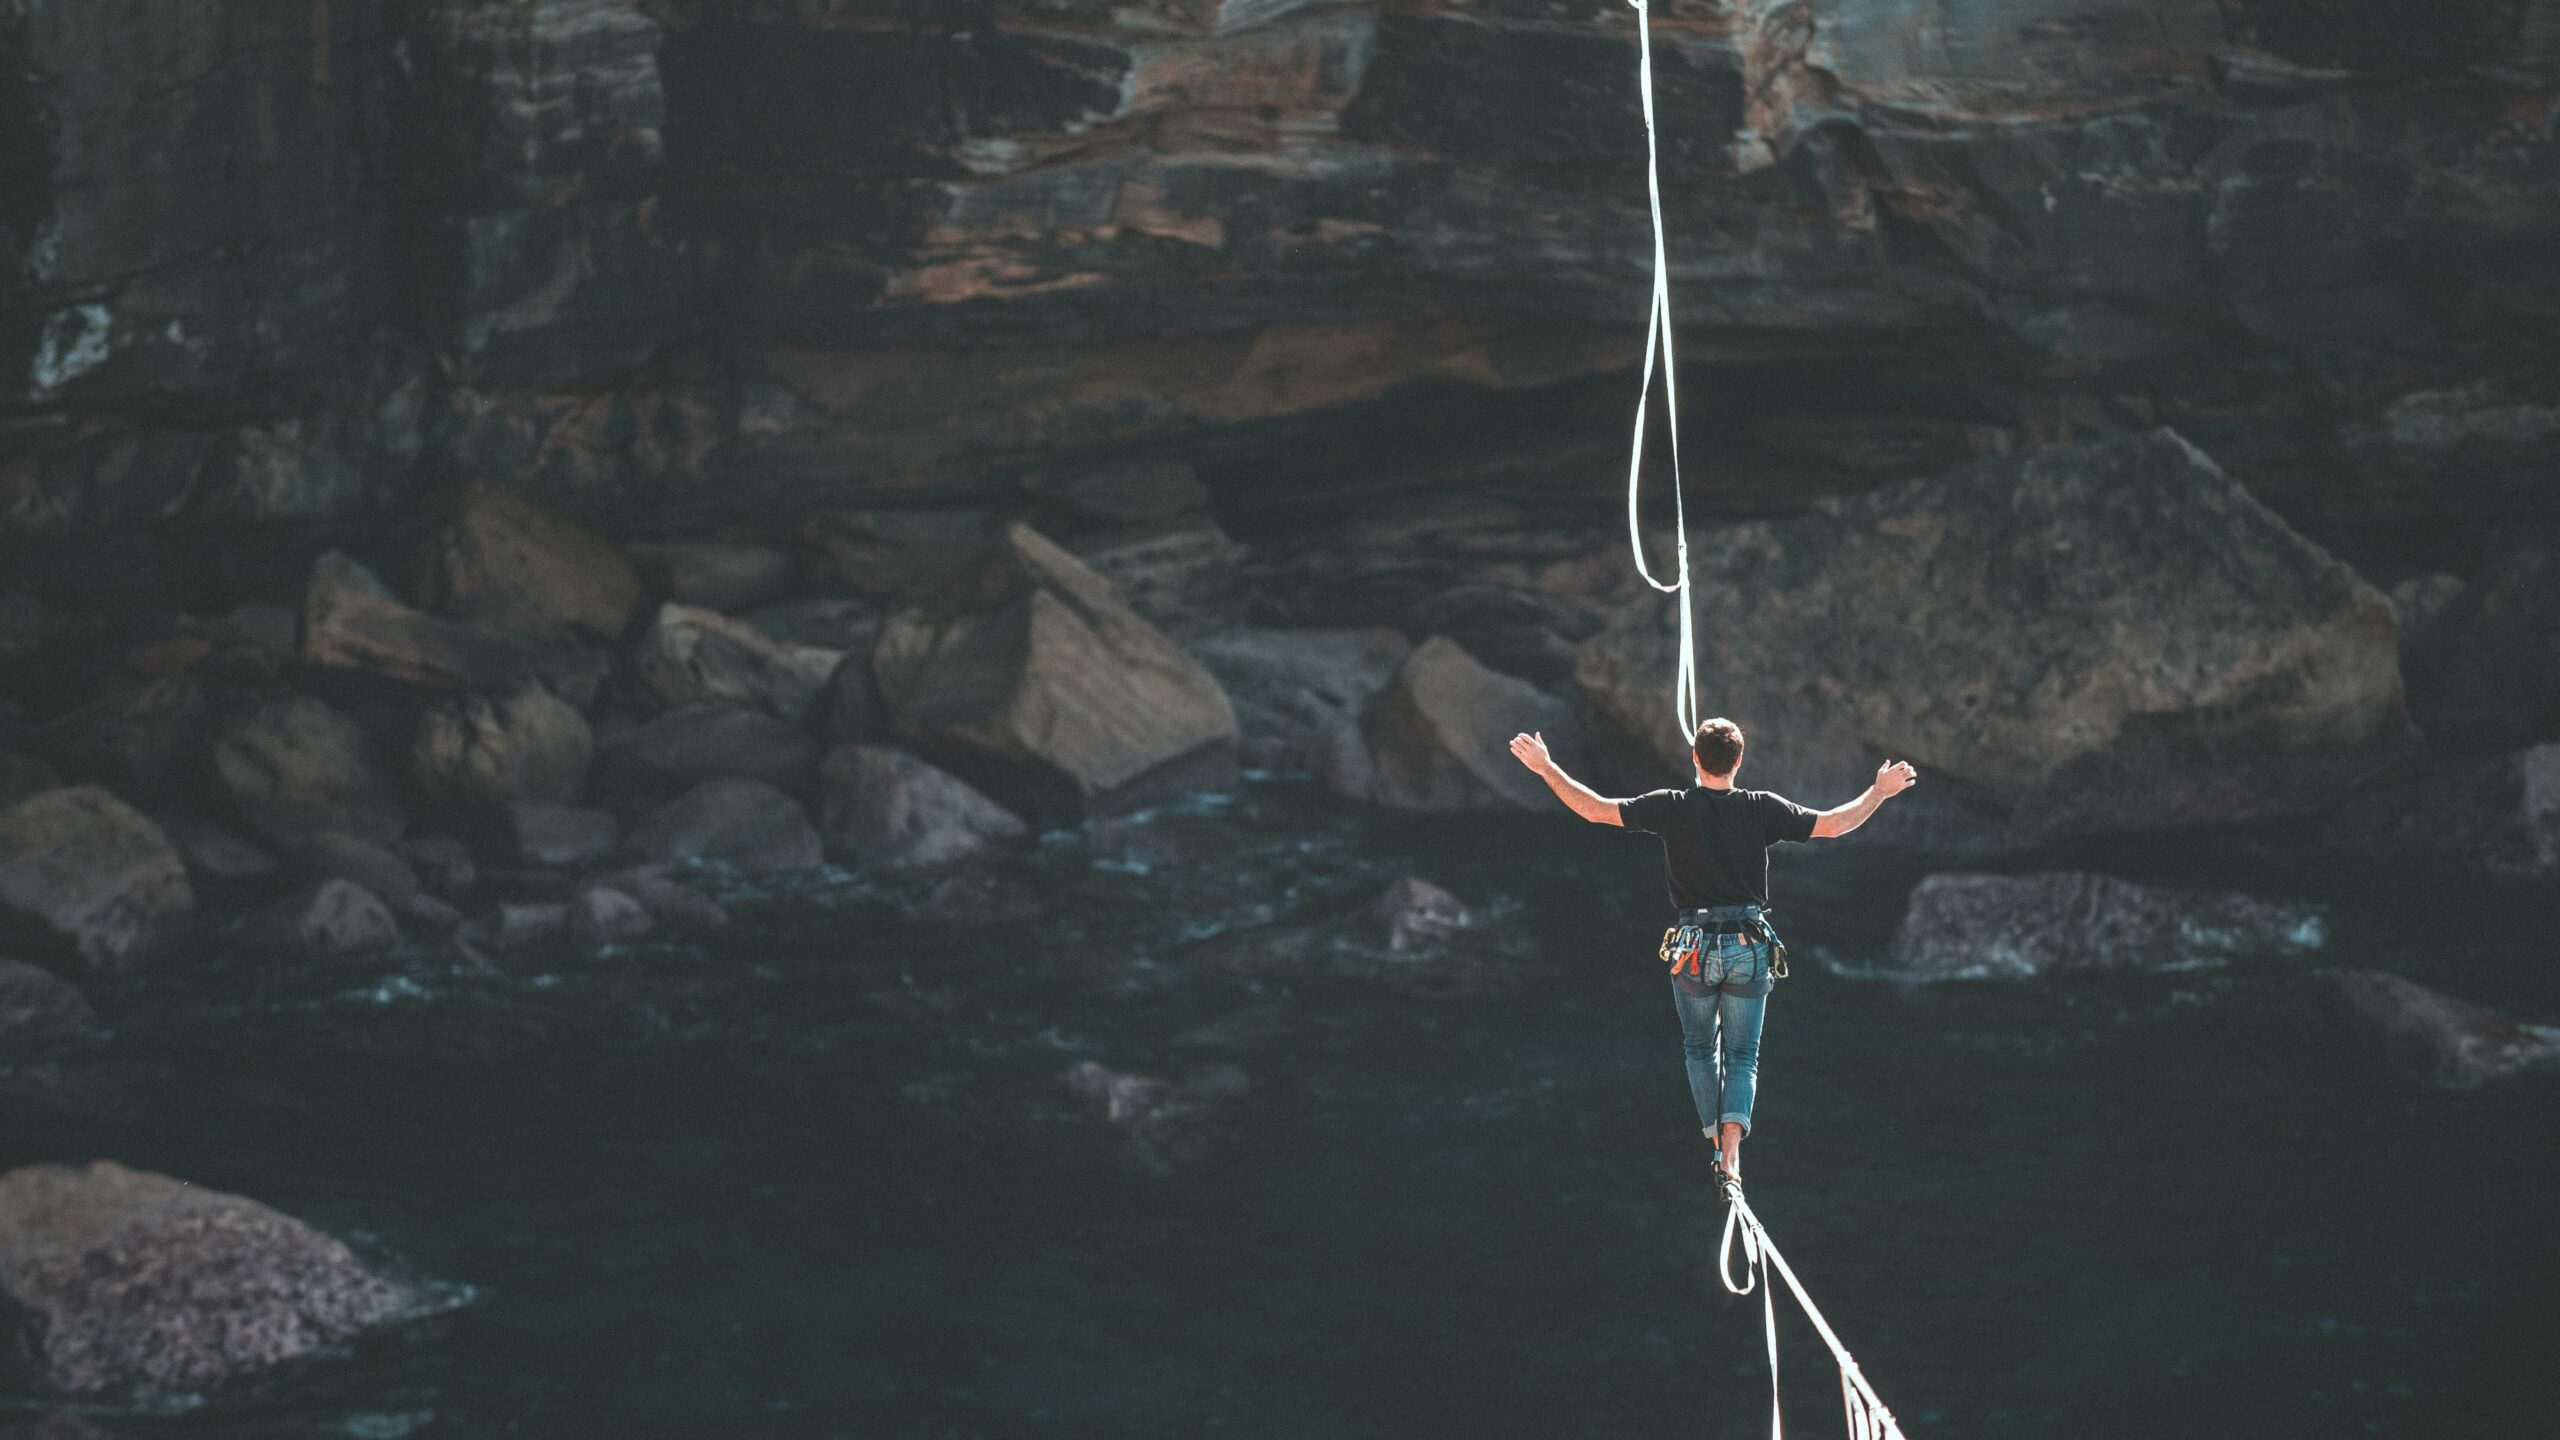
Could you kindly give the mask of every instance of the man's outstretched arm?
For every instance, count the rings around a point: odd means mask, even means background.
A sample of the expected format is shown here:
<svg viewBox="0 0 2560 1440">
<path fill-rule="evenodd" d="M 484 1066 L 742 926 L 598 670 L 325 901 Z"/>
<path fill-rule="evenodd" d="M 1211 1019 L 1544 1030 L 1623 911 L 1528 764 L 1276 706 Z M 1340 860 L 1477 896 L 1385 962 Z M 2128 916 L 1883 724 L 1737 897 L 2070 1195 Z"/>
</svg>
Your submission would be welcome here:
<svg viewBox="0 0 2560 1440">
<path fill-rule="evenodd" d="M 1550 755 L 1541 734 L 1517 734 L 1510 743 L 1511 752 L 1526 766 L 1540 777 L 1567 807 L 1586 821 L 1614 826 L 1623 824 L 1617 801 L 1604 798 L 1563 772 Z"/>
<path fill-rule="evenodd" d="M 1850 833 L 1867 821 L 1884 802 L 1916 783 L 1916 774 L 1909 762 L 1888 762 L 1877 771 L 1876 781 L 1856 800 L 1817 815 L 1812 833 L 1813 838 L 1833 838 Z"/>
</svg>

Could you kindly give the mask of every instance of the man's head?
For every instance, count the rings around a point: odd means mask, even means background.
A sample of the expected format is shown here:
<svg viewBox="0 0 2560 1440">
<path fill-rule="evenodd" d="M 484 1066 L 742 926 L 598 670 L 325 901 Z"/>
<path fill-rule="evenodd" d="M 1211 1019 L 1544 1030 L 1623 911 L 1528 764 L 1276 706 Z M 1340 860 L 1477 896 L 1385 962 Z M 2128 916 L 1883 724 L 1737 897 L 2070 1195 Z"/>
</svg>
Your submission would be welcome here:
<svg viewBox="0 0 2560 1440">
<path fill-rule="evenodd" d="M 1719 717 L 1704 721 L 1698 727 L 1693 742 L 1692 753 L 1701 783 L 1730 783 L 1744 754 L 1745 740 L 1741 727 L 1729 719 Z"/>
</svg>

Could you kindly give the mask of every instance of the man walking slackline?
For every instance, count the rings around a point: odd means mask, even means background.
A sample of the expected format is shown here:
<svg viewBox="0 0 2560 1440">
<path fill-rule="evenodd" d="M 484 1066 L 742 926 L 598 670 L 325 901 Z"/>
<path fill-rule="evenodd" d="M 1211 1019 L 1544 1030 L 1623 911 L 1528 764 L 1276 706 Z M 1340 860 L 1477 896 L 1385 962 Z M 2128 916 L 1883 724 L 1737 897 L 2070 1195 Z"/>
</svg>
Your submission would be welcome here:
<svg viewBox="0 0 2560 1440">
<path fill-rule="evenodd" d="M 1515 735 L 1510 748 L 1574 813 L 1591 822 L 1654 833 L 1663 846 L 1677 922 L 1665 935 L 1661 956 L 1670 963 L 1688 1077 L 1699 1117 L 1724 1173 L 1738 1181 L 1740 1140 L 1749 1132 L 1764 1011 L 1784 952 L 1769 924 L 1767 848 L 1773 843 L 1837 837 L 1857 829 L 1887 800 L 1917 783 L 1911 764 L 1888 761 L 1857 800 L 1828 811 L 1813 811 L 1773 793 L 1734 787 L 1746 740 L 1738 724 L 1718 717 L 1699 724 L 1692 745 L 1695 787 L 1657 790 L 1624 801 L 1603 798 L 1556 766 L 1540 734 Z"/>
</svg>

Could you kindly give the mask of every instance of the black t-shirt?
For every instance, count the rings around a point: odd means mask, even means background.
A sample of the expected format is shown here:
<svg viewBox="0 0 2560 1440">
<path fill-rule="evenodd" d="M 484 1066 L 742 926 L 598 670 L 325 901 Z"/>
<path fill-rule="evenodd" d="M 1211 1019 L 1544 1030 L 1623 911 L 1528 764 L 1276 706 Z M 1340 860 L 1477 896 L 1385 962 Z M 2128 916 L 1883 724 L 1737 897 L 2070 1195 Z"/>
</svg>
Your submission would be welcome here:
<svg viewBox="0 0 2560 1440">
<path fill-rule="evenodd" d="M 1680 790 L 1657 790 L 1619 803 L 1622 826 L 1659 835 L 1665 852 L 1672 904 L 1682 910 L 1722 905 L 1768 904 L 1767 847 L 1774 843 L 1808 841 L 1812 836 L 1817 813 L 1771 792 L 1698 786 Z"/>
</svg>

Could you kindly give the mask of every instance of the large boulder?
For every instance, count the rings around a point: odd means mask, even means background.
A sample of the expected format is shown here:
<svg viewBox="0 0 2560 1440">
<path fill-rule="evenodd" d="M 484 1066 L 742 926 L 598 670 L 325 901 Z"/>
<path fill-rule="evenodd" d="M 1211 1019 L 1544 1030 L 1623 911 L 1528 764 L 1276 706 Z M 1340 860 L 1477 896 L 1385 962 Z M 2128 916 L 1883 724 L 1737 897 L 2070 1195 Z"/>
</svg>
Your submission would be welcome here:
<svg viewBox="0 0 2560 1440">
<path fill-rule="evenodd" d="M 634 567 L 610 543 L 581 523 L 504 488 L 478 484 L 464 494 L 454 514 L 427 546 L 420 563 L 421 597 L 435 612 L 493 633 L 519 635 L 574 634 L 590 640 L 619 641 L 643 601 L 643 588 Z"/>
<path fill-rule="evenodd" d="M 460 920 L 460 914 L 451 904 L 430 890 L 411 863 L 405 857 L 363 838 L 336 831 L 321 831 L 306 837 L 294 847 L 290 857 L 298 871 L 311 878 L 345 880 L 379 898 L 399 917 L 436 928 L 449 928 Z"/>
<path fill-rule="evenodd" d="M 30 738 L 36 749 L 72 778 L 95 781 L 128 796 L 147 797 L 160 791 L 174 777 L 191 772 L 201 763 L 210 732 L 210 708 L 202 685 L 191 675 L 183 671 L 154 678 L 116 677 L 89 701 L 36 730 Z"/>
<path fill-rule="evenodd" d="M 1014 526 L 993 556 L 920 607 L 901 612 L 884 625 L 872 661 L 893 737 L 1020 812 L 1067 821 L 1194 791 L 1230 788 L 1235 778 L 1236 721 L 1230 704 L 1208 671 L 1121 602 L 1109 585 L 1064 551 L 1025 526 Z"/>
<path fill-rule="evenodd" d="M 370 738 L 354 719 L 319 699 L 297 696 L 270 700 L 227 724 L 214 748 L 215 774 L 241 820 L 271 841 L 288 844 L 319 830 L 340 830 L 379 841 L 397 840 L 407 826 L 406 810 Z"/>
<path fill-rule="evenodd" d="M 255 950 L 321 959 L 356 956 L 387 950 L 398 943 L 401 933 L 396 918 L 384 900 L 352 881 L 332 878 L 309 883 L 261 908 L 250 916 L 242 932 L 245 943 Z"/>
<path fill-rule="evenodd" d="M 1337 728 L 1334 749 L 1320 766 L 1328 782 L 1341 793 L 1393 807 L 1432 810 L 1548 809 L 1556 803 L 1547 786 L 1508 752 L 1509 741 L 1521 732 L 1542 732 L 1556 758 L 1571 770 L 1581 762 L 1578 727 L 1572 707 L 1519 679 L 1487 669 L 1446 637 L 1434 636 L 1410 651 L 1389 681 L 1364 706 L 1354 732 Z"/>
<path fill-rule="evenodd" d="M 831 751 L 820 767 L 820 832 L 830 848 L 848 857 L 888 868 L 929 866 L 978 854 L 990 841 L 1019 837 L 1027 828 L 1019 818 L 962 781 L 916 757 L 888 747 L 846 744 Z"/>
<path fill-rule="evenodd" d="M 651 585 L 668 599 L 684 605 L 731 613 L 775 599 L 789 591 L 797 575 L 792 555 L 776 546 L 716 540 L 671 540 L 630 546 L 630 555 Z"/>
<path fill-rule="evenodd" d="M 502 820 L 501 847 L 510 858 L 539 865 L 576 865 L 610 852 L 620 840 L 620 826 L 610 812 L 547 801 L 525 801 L 509 807 Z"/>
<path fill-rule="evenodd" d="M 419 790 L 436 809 L 465 830 L 485 834 L 501 821 L 510 807 L 526 801 L 568 803 L 582 796 L 594 750 L 590 726 L 580 711 L 536 684 L 502 695 L 465 695 L 431 706 L 420 718 L 412 746 L 411 771 Z"/>
<path fill-rule="evenodd" d="M 71 1030 L 83 1027 L 95 1020 L 94 1012 L 77 987 L 49 969 L 20 960 L 0 958 L 0 1032 Z"/>
<path fill-rule="evenodd" d="M 2249 956 L 2297 954 L 2317 949 L 2325 942 L 2325 920 L 2318 910 L 2239 894 L 2152 889 L 2102 875 L 2073 872 L 2022 874 L 1941 874 L 1929 876 L 1913 891 L 1893 949 L 1895 970 L 1915 978 L 2018 978 L 2088 970 L 2185 968 Z"/>
<path fill-rule="evenodd" d="M 892 595 L 927 587 L 975 564 L 999 543 L 999 533 L 991 513 L 981 509 L 841 510 L 811 515 L 798 526 L 805 577 L 818 590 L 855 595 Z"/>
<path fill-rule="evenodd" d="M 542 645 L 493 634 L 436 616 L 406 604 L 358 561 L 333 551 L 317 560 L 305 591 L 298 657 L 316 667 L 356 671 L 428 689 L 495 689 L 516 686 L 532 677 L 564 668 L 577 670 L 579 658 L 555 645 Z"/>
<path fill-rule="evenodd" d="M 752 779 L 793 793 L 805 790 L 813 779 L 822 749 L 806 730 L 760 710 L 733 704 L 712 703 L 674 708 L 605 741 L 598 749 L 595 789 L 602 802 L 628 817 L 712 779 Z"/>
<path fill-rule="evenodd" d="M 0 811 L 0 940 L 33 954 L 73 960 L 97 975 L 119 975 L 141 968 L 182 939 L 192 919 L 196 901 L 183 863 L 155 823 L 97 786 L 76 786 L 45 792 Z"/>
<path fill-rule="evenodd" d="M 789 721 L 804 721 L 845 655 L 840 651 L 776 640 L 748 623 L 703 608 L 665 604 L 632 650 L 630 674 L 640 689 L 662 706 L 726 702 L 754 705 Z"/>
<path fill-rule="evenodd" d="M 361 1265 L 342 1243 L 256 1201 L 102 1161 L 82 1167 L 35 1164 L 0 1175 L 0 1287 L 28 1348 L 41 1357 L 55 1384 L 81 1394 L 147 1388 L 173 1393 L 206 1389 L 343 1342 L 414 1309 L 414 1295 Z"/>
<path fill-rule="evenodd" d="M 2391 607 L 2382 594 L 2295 532 L 2178 435 L 2166 431 L 1991 460 L 1949 475 L 1827 503 L 1810 516 L 1701 532 L 1692 538 L 1699 672 L 1713 679 L 1712 706 L 1749 729 L 1751 783 L 1825 801 L 1857 793 L 1882 757 L 1912 760 L 1930 782 L 1925 795 L 1964 802 L 1938 821 L 1956 831 L 2120 830 L 2308 812 L 2417 755 L 2400 683 Z M 1610 780 L 1623 787 L 1685 779 L 1687 738 L 1668 722 L 1676 647 L 1673 610 L 1659 605 L 1582 643 L 1576 677 L 1592 740 L 1614 762 Z"/>
<path fill-rule="evenodd" d="M 1414 646 L 1396 629 L 1293 629 L 1249 628 L 1216 632 L 1191 641 L 1187 647 L 1221 685 L 1238 716 L 1240 760 L 1250 767 L 1285 772 L 1308 769 L 1320 740 L 1336 726 L 1357 715 L 1368 699 L 1386 684 Z"/>
<path fill-rule="evenodd" d="M 707 781 L 659 808 L 629 834 L 624 848 L 641 862 L 704 861 L 749 875 L 815 868 L 822 863 L 822 844 L 797 801 L 770 785 L 744 778 Z"/>
<path fill-rule="evenodd" d="M 2420 1071 L 2436 1083 L 2450 1088 L 2467 1088 L 2560 1061 L 2560 1027 L 2521 1025 L 2508 1017 L 2383 971 L 2348 971 L 2332 976 L 2324 991 L 2324 1006 L 2336 1026 L 2379 1054 Z"/>
</svg>

